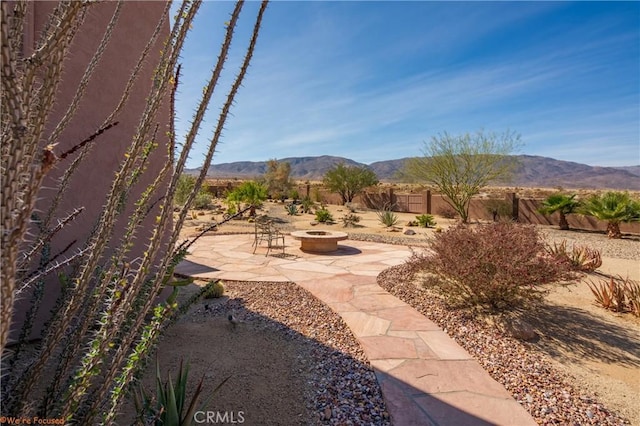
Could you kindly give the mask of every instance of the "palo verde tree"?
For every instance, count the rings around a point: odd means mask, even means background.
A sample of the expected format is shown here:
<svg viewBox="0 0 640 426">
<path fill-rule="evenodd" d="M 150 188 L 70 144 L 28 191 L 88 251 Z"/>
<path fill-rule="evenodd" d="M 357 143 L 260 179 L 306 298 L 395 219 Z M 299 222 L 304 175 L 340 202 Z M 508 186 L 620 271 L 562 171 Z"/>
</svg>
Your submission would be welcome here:
<svg viewBox="0 0 640 426">
<path fill-rule="evenodd" d="M 632 222 L 640 220 L 640 200 L 632 198 L 628 192 L 610 191 L 599 195 L 593 195 L 586 200 L 580 209 L 580 213 L 594 217 L 607 222 L 607 232 L 609 238 L 622 238 L 619 224 L 625 222 Z"/>
<path fill-rule="evenodd" d="M 569 225 L 567 221 L 566 215 L 576 212 L 580 205 L 579 201 L 575 199 L 576 194 L 569 195 L 560 193 L 556 194 L 549 195 L 542 203 L 542 206 L 537 210 L 544 215 L 549 215 L 558 212 L 559 214 L 559 226 L 561 230 L 569 230 Z"/>
<path fill-rule="evenodd" d="M 166 3 L 154 30 L 133 67 L 118 104 L 86 138 L 64 152 L 63 132 L 80 107 L 91 108 L 91 102 L 82 102 L 121 13 L 130 2 L 107 3 L 63 0 L 56 4 L 31 55 L 22 50 L 23 32 L 27 25 L 29 1 L 2 2 L 1 155 L 2 190 L 1 219 L 2 224 L 0 338 L 2 382 L 2 415 L 29 418 L 63 418 L 68 425 L 112 424 L 130 384 L 141 369 L 160 331 L 177 312 L 175 303 L 158 302 L 157 295 L 172 281 L 174 267 L 184 258 L 188 244 L 177 244 L 187 212 L 203 183 L 225 123 L 253 56 L 267 1 L 256 6 L 257 13 L 248 44 L 235 78 L 231 78 L 206 150 L 201 172 L 175 219 L 173 212 L 176 192 L 190 152 L 223 71 L 244 3 L 238 0 L 224 25 L 224 39 L 218 53 L 212 57 L 212 70 L 202 90 L 202 96 L 183 140 L 177 141 L 172 118 L 169 123 L 167 151 L 160 154 L 161 168 L 150 171 L 150 153 L 159 148 L 159 111 L 166 100 L 172 113 L 180 75 L 178 61 L 185 39 L 202 1 L 182 1 L 169 31 L 167 24 L 171 2 Z M 114 164 L 111 184 L 101 201 L 102 209 L 85 241 L 79 241 L 74 254 L 49 253 L 50 242 L 63 227 L 73 226 L 83 206 L 70 213 L 57 211 L 58 198 L 68 190 L 69 181 L 92 148 L 93 141 L 116 125 L 145 63 L 155 63 L 151 81 L 135 94 L 145 100 L 130 140 L 123 141 L 125 152 Z M 81 77 L 71 102 L 65 107 L 55 103 L 68 64 L 65 60 L 75 39 L 83 37 L 83 21 L 99 10 L 114 11 L 95 51 L 78 70 Z M 61 269 L 62 292 L 39 344 L 32 350 L 25 350 L 34 318 L 40 313 L 45 278 Z M 55 167 L 67 167 L 56 188 L 49 212 L 35 212 L 36 199 L 42 196 L 44 178 Z M 6 351 L 16 297 L 30 304 L 24 325 L 10 351 Z M 143 254 L 133 261 L 128 258 L 134 246 Z M 147 216 L 155 225 L 152 230 L 142 228 Z M 41 220 L 30 224 L 36 213 L 45 213 Z M 54 107 L 64 108 L 62 116 L 53 114 Z M 122 225 L 122 235 L 114 238 L 117 226 Z M 163 27 L 168 30 L 168 37 L 161 36 Z M 161 51 L 154 48 L 165 42 Z M 69 156 L 70 164 L 61 161 Z"/>
<path fill-rule="evenodd" d="M 452 135 L 444 133 L 432 138 L 430 142 L 425 144 L 423 152 L 425 156 L 408 159 L 405 164 L 402 174 L 410 179 L 432 185 L 441 193 L 446 196 L 445 200 L 460 216 L 463 222 L 467 223 L 469 214 L 469 205 L 472 197 L 480 192 L 482 188 L 492 183 L 507 179 L 513 171 L 516 165 L 515 157 L 510 155 L 520 144 L 520 135 L 509 131 L 499 134 L 480 130 L 474 134 Z"/>
<path fill-rule="evenodd" d="M 330 191 L 338 193 L 342 199 L 342 203 L 352 202 L 355 196 L 362 192 L 366 188 L 378 184 L 378 179 L 375 173 L 370 169 L 366 167 L 347 166 L 343 163 L 338 163 L 326 172 L 323 179 L 323 183 Z"/>
</svg>

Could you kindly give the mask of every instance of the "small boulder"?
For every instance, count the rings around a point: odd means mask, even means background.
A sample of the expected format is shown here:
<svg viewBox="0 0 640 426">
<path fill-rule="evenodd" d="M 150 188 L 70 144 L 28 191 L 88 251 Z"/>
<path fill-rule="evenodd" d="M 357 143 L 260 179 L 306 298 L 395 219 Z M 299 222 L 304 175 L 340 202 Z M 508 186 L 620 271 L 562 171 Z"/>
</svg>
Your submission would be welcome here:
<svg viewBox="0 0 640 426">
<path fill-rule="evenodd" d="M 416 232 L 414 230 L 410 229 L 405 229 L 407 230 L 404 230 L 403 234 L 406 235 L 416 235 Z"/>
<path fill-rule="evenodd" d="M 511 318 L 505 318 L 500 321 L 501 328 L 504 333 L 510 336 L 519 340 L 528 341 L 534 341 L 538 339 L 538 336 L 533 327 L 529 323 L 522 319 L 517 317 L 513 317 Z"/>
</svg>

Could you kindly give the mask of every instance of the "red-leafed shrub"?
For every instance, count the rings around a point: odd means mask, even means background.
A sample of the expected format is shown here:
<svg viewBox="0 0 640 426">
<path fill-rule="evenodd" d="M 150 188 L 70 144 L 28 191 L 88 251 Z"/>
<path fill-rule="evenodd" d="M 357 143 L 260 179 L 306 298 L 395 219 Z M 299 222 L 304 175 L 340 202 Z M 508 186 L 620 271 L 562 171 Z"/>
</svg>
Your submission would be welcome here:
<svg viewBox="0 0 640 426">
<path fill-rule="evenodd" d="M 472 227 L 461 224 L 441 234 L 437 234 L 431 248 L 433 253 L 414 257 L 412 261 L 420 263 L 430 273 L 424 284 L 432 286 L 441 293 L 450 304 L 460 306 L 483 306 L 493 310 L 504 310 L 524 306 L 541 298 L 543 293 L 539 285 L 571 278 L 569 263 L 548 254 L 545 250 L 545 246 L 535 227 L 511 223 L 494 223 Z"/>
</svg>

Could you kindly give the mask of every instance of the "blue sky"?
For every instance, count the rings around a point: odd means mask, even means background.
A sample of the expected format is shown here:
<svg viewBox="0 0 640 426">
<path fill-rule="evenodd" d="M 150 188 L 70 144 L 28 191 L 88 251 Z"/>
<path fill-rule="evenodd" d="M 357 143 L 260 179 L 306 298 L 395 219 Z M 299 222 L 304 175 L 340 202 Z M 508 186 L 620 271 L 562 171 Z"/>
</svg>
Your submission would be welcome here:
<svg viewBox="0 0 640 426">
<path fill-rule="evenodd" d="M 620 166 L 640 164 L 640 2 L 311 2 L 273 1 L 267 9 L 254 58 L 214 157 L 214 164 L 238 161 L 260 161 L 298 156 L 337 155 L 365 163 L 421 155 L 424 143 L 443 131 L 455 134 L 484 130 L 500 132 L 509 129 L 521 134 L 523 146 L 518 153 L 551 157 L 593 165 Z M 177 100 L 177 133 L 184 133 L 215 60 L 233 3 L 208 1 L 203 4 L 182 54 L 183 74 Z M 200 167 L 220 109 L 221 101 L 239 67 L 259 3 L 246 3 L 226 71 L 188 166 Z"/>
</svg>

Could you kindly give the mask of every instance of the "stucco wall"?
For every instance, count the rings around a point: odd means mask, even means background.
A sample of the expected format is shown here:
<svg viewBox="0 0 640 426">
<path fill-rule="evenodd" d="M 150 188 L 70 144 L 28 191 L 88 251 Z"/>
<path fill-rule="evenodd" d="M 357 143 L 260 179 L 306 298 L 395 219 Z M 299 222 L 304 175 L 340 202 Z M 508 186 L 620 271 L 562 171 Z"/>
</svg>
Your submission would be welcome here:
<svg viewBox="0 0 640 426">
<path fill-rule="evenodd" d="M 163 29 L 133 88 L 128 102 L 117 118 L 119 124 L 93 141 L 91 151 L 79 166 L 56 212 L 56 217 L 62 218 L 78 207 L 84 207 L 84 212 L 51 241 L 51 253 L 55 254 L 72 243 L 69 255 L 81 249 L 95 226 L 115 174 L 138 124 L 152 81 L 152 75 L 164 42 L 169 34 L 169 23 L 165 22 Z M 55 152 L 61 153 L 74 146 L 95 132 L 117 105 L 131 73 L 154 30 L 165 6 L 163 1 L 127 1 L 124 5 L 110 42 L 88 86 L 77 113 L 59 139 Z M 99 44 L 116 6 L 116 2 L 101 2 L 91 6 L 65 60 L 62 83 L 45 135 L 48 135 L 67 109 L 86 67 Z M 166 101 L 156 120 L 160 125 L 157 142 L 160 146 L 152 153 L 148 171 L 134 190 L 133 198 L 153 180 L 166 160 L 167 150 L 166 132 L 170 117 Z M 29 2 L 29 12 L 24 38 L 26 55 L 31 52 L 48 17 L 56 2 Z M 61 177 L 74 158 L 74 154 L 59 163 L 45 180 L 36 211 L 44 216 L 48 210 Z M 47 278 L 44 302 L 31 337 L 37 337 L 57 296 L 59 287 L 57 277 L 51 276 Z M 25 312 L 29 305 L 27 296 L 18 302 L 12 329 L 16 338 L 15 330 L 22 324 Z M 153 229 L 153 213 L 148 219 L 138 237 L 140 243 Z M 122 233 L 128 216 L 126 211 L 120 218 L 113 241 L 117 242 Z M 132 260 L 143 253 L 143 248 L 138 244 L 131 253 Z"/>
</svg>

